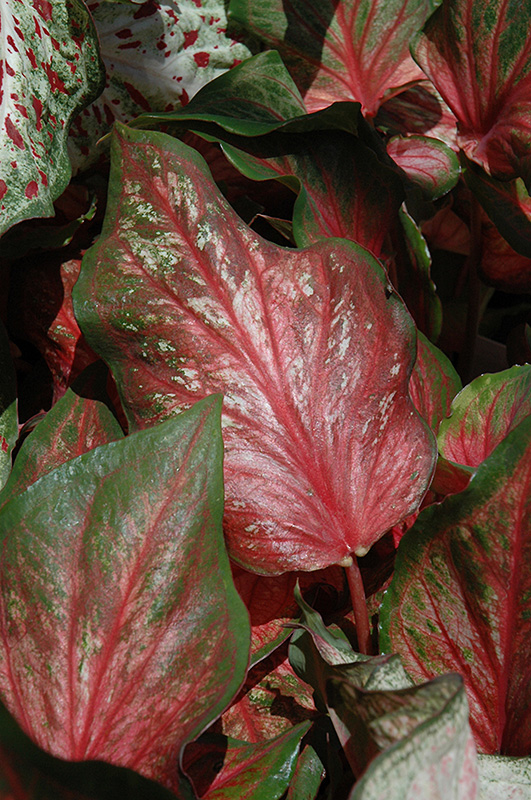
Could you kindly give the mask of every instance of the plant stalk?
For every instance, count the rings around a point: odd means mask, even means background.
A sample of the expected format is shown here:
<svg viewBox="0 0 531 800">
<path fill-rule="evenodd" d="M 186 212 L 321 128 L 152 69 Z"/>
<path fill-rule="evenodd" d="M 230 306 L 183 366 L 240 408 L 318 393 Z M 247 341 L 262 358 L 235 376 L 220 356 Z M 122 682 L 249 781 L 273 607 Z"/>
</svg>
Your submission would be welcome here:
<svg viewBox="0 0 531 800">
<path fill-rule="evenodd" d="M 356 555 L 352 555 L 352 565 L 345 567 L 346 570 L 355 621 L 359 652 L 366 655 L 372 655 L 372 645 L 369 619 L 363 582 Z"/>
</svg>

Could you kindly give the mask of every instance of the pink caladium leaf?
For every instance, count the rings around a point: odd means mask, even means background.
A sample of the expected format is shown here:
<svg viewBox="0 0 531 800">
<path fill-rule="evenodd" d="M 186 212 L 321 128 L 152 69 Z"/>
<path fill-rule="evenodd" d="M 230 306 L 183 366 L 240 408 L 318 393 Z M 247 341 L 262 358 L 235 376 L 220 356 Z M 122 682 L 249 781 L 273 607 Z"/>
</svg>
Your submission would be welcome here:
<svg viewBox="0 0 531 800">
<path fill-rule="evenodd" d="M 249 56 L 250 52 L 246 45 L 226 35 L 227 21 L 224 2 L 220 0 L 148 0 L 140 5 L 129 3 L 112 3 L 103 0 L 88 3 L 98 32 L 101 51 L 107 74 L 105 88 L 101 96 L 75 119 L 69 138 L 69 148 L 75 168 L 86 167 L 101 154 L 95 144 L 109 131 L 114 121 L 129 122 L 143 112 L 168 112 L 185 106 L 201 87 Z"/>
<path fill-rule="evenodd" d="M 397 134 L 404 136 L 411 135 L 423 135 L 440 140 L 450 147 L 454 152 L 458 152 L 459 148 L 457 144 L 457 121 L 454 115 L 430 81 L 424 80 L 389 99 L 381 106 L 375 120 L 375 124 L 378 129 L 390 135 Z"/>
<path fill-rule="evenodd" d="M 297 246 L 303 247 L 327 237 L 349 238 L 364 246 L 377 256 L 381 254 L 387 233 L 389 220 L 397 214 L 404 198 L 401 180 L 393 170 L 380 162 L 372 150 L 355 137 L 340 131 L 315 131 L 310 134 L 295 137 L 281 136 L 247 147 L 243 141 L 241 146 L 251 151 L 247 153 L 231 145 L 223 145 L 223 150 L 233 165 L 248 177 L 257 180 L 278 179 L 298 191 L 293 212 L 293 233 Z"/>
<path fill-rule="evenodd" d="M 435 6 L 428 0 L 372 0 L 371 4 L 357 0 L 345 0 L 322 2 L 302 0 L 268 0 L 259 4 L 246 0 L 232 0 L 229 10 L 231 16 L 261 38 L 270 47 L 279 51 L 301 92 L 309 111 L 321 110 L 336 101 L 353 100 L 361 102 L 364 114 L 374 116 L 383 100 L 402 90 L 406 86 L 426 78 L 409 55 L 409 40 L 420 30 Z"/>
<path fill-rule="evenodd" d="M 220 735 L 206 734 L 197 741 L 187 747 L 184 756 L 184 769 L 191 779 L 198 797 L 208 800 L 233 800 L 237 798 L 244 800 L 277 800 L 283 796 L 289 784 L 297 762 L 301 740 L 308 730 L 310 723 L 307 722 L 291 727 L 284 733 L 268 741 L 256 744 L 240 741 Z"/>
<path fill-rule="evenodd" d="M 9 710 L 35 742 L 56 756 L 70 760 L 102 759 L 119 766 L 126 766 L 177 791 L 179 783 L 177 765 L 180 749 L 224 710 L 245 677 L 249 650 L 248 615 L 233 585 L 222 535 L 222 446 L 220 420 L 221 398 L 208 398 L 162 424 L 95 449 L 56 468 L 6 504 L 0 512 L 0 529 L 2 536 L 0 611 L 0 691 Z"/>
<path fill-rule="evenodd" d="M 4 504 L 13 497 L 21 493 L 34 482 L 63 463 L 99 446 L 123 438 L 123 432 L 105 397 L 105 383 L 107 371 L 103 364 L 99 362 L 86 370 L 76 383 L 74 389 L 68 389 L 64 395 L 51 409 L 23 443 L 18 453 L 8 481 L 0 495 L 0 504 Z"/>
<path fill-rule="evenodd" d="M 526 293 L 531 292 L 531 258 L 522 255 L 514 250 L 511 246 L 500 234 L 497 228 L 488 221 L 482 225 L 482 252 L 479 273 L 483 281 L 488 285 L 506 292 L 517 293 Z M 530 358 L 525 358 L 516 362 L 522 363 Z"/>
<path fill-rule="evenodd" d="M 75 114 L 97 96 L 103 87 L 103 68 L 99 58 L 96 34 L 89 13 L 81 0 L 42 0 L 32 3 L 21 0 L 11 0 L 0 7 L 0 29 L 2 33 L 2 49 L 0 62 L 0 235 L 17 222 L 32 217 L 54 215 L 53 202 L 68 184 L 71 174 L 66 142 L 70 123 Z"/>
<path fill-rule="evenodd" d="M 256 743 L 268 740 L 287 732 L 294 725 L 312 720 L 318 716 L 313 699 L 312 688 L 296 676 L 288 660 L 286 644 L 249 670 L 244 686 L 234 701 L 215 724 L 215 729 L 230 737 Z"/>
<path fill-rule="evenodd" d="M 430 137 L 414 135 L 404 137 L 400 136 L 394 137 L 387 142 L 387 152 L 395 162 L 407 175 L 412 182 L 420 186 L 425 196 L 432 200 L 438 199 L 449 192 L 456 184 L 459 178 L 460 170 L 459 162 L 454 152 L 442 142 Z"/>
<path fill-rule="evenodd" d="M 143 800 L 197 800 L 190 785 L 185 779 L 179 780 L 179 785 L 171 792 L 160 784 L 143 777 L 129 769 L 100 761 L 80 762 L 69 762 L 53 756 L 39 748 L 20 728 L 4 706 L 0 704 L 0 799 L 5 800 L 64 800 L 115 800 L 119 797 L 126 799 L 139 798 Z"/>
<path fill-rule="evenodd" d="M 38 263 L 32 255 L 22 264 L 23 268 L 13 277 L 11 292 L 13 330 L 24 340 L 31 342 L 42 355 L 50 371 L 53 391 L 52 403 L 57 401 L 76 377 L 97 358 L 84 339 L 74 315 L 72 304 L 72 289 L 79 275 L 81 264 L 80 258 L 66 258 L 59 252 L 40 256 Z"/>
<path fill-rule="evenodd" d="M 531 41 L 528 30 L 531 18 L 528 6 L 497 0 L 486 5 L 482 0 L 451 0 L 443 3 L 430 19 L 417 39 L 413 50 L 415 58 L 438 90 L 457 118 L 459 127 L 458 144 L 468 157 L 480 164 L 494 177 L 513 178 L 523 171 L 519 160 L 528 156 L 531 139 L 530 111 L 531 105 Z"/>
<path fill-rule="evenodd" d="M 515 366 L 502 372 L 480 376 L 462 390 L 453 401 L 450 416 L 440 426 L 438 437 L 439 450 L 445 458 L 461 465 L 476 468 L 490 455 L 509 433 L 531 414 L 531 365 Z"/>
<path fill-rule="evenodd" d="M 450 414 L 452 400 L 462 388 L 461 380 L 451 363 L 444 353 L 426 338 L 422 333 L 418 333 L 417 346 L 417 359 L 410 380 L 409 389 L 410 395 L 416 408 L 429 425 L 432 431 L 437 434 L 441 421 Z"/>
<path fill-rule="evenodd" d="M 471 712 L 471 726 L 480 752 L 520 756 L 529 754 L 531 746 L 531 695 L 529 679 L 531 648 L 529 601 L 531 594 L 531 496 L 531 416 L 519 424 L 479 467 L 468 488 L 423 511 L 412 529 L 405 535 L 400 544 L 392 583 L 384 598 L 381 615 L 381 646 L 384 651 L 399 653 L 409 674 L 417 681 L 451 670 L 459 671 L 464 676 Z"/>
<path fill-rule="evenodd" d="M 528 258 L 531 258 L 531 198 L 526 189 L 522 179 L 517 179 L 510 181 L 499 181 L 485 173 L 481 168 L 469 161 L 463 160 L 465 164 L 464 175 L 466 184 L 472 191 L 486 213 L 501 234 L 515 251 Z"/>
<path fill-rule="evenodd" d="M 415 330 L 403 303 L 389 285 L 381 265 L 365 249 L 345 240 L 328 240 L 301 251 L 286 250 L 261 239 L 242 223 L 214 186 L 201 156 L 168 135 L 135 131 L 120 127 L 114 139 L 112 188 L 102 237 L 86 256 L 75 292 L 75 313 L 90 343 L 111 367 L 132 429 L 145 427 L 215 391 L 224 393 L 224 471 L 226 484 L 225 529 L 231 557 L 247 569 L 264 574 L 320 569 L 364 553 L 386 530 L 418 506 L 430 480 L 434 457 L 432 436 L 412 406 L 407 390 L 415 352 Z"/>
</svg>

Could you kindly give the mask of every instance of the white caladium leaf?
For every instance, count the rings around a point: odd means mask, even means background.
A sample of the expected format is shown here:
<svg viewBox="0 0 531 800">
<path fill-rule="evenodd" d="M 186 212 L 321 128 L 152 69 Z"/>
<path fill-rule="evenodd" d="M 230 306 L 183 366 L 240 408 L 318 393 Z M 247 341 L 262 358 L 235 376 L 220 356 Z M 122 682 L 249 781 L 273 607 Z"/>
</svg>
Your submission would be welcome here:
<svg viewBox="0 0 531 800">
<path fill-rule="evenodd" d="M 74 121 L 70 138 L 70 153 L 75 170 L 96 160 L 101 151 L 95 147 L 98 140 L 108 132 L 115 119 L 127 123 L 144 111 L 163 112 L 181 108 L 204 85 L 252 54 L 245 45 L 230 38 L 226 33 L 227 19 L 223 0 L 150 0 L 142 4 L 113 2 L 102 0 L 88 4 L 99 34 L 102 56 L 107 72 L 106 84 L 103 94 Z"/>
<path fill-rule="evenodd" d="M 40 216 L 54 216 L 53 202 L 67 186 L 71 173 L 66 144 L 70 121 L 81 109 L 98 95 L 103 87 L 103 67 L 99 59 L 96 34 L 90 16 L 82 0 L 33 0 L 0 0 L 0 235 L 15 223 L 28 218 Z"/>
</svg>

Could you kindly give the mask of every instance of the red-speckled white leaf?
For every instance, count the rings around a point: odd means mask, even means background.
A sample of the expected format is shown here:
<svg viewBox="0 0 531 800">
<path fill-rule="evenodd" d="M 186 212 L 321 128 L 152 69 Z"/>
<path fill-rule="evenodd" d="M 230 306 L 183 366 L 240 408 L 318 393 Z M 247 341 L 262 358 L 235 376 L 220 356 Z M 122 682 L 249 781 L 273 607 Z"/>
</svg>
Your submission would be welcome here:
<svg viewBox="0 0 531 800">
<path fill-rule="evenodd" d="M 31 217 L 54 216 L 53 202 L 69 183 L 71 172 L 66 143 L 70 122 L 75 114 L 98 95 L 103 87 L 103 68 L 99 59 L 96 35 L 89 13 L 81 0 L 35 0 L 31 3 L 26 0 L 2 0 L 0 7 L 0 235 L 17 222 Z"/>
<path fill-rule="evenodd" d="M 478 467 L 494 450 L 513 429 L 531 414 L 531 365 L 516 366 L 499 373 L 483 375 L 477 378 L 460 392 L 452 403 L 452 412 L 450 417 L 441 423 L 438 438 L 439 450 L 446 459 L 468 467 Z"/>
<path fill-rule="evenodd" d="M 226 494 L 225 529 L 231 556 L 244 567 L 263 574 L 323 568 L 365 551 L 389 528 L 419 505 L 430 478 L 434 455 L 431 434 L 413 408 L 407 390 L 415 352 L 415 330 L 404 305 L 389 285 L 381 265 L 364 249 L 347 240 L 329 239 L 297 252 L 263 241 L 241 222 L 213 184 L 204 160 L 194 151 L 167 135 L 130 130 L 120 126 L 114 140 L 110 198 L 102 237 L 86 255 L 74 292 L 76 316 L 89 342 L 110 365 L 132 427 L 144 427 L 215 391 L 224 392 L 224 429 Z"/>
<path fill-rule="evenodd" d="M 383 100 L 426 77 L 410 57 L 409 41 L 421 28 L 437 3 L 428 0 L 310 0 L 231 0 L 230 15 L 266 42 L 268 46 L 279 51 L 302 94 L 309 111 L 315 111 L 331 105 L 335 101 L 354 100 L 361 103 L 364 114 L 374 116 Z"/>
<path fill-rule="evenodd" d="M 113 3 L 102 0 L 88 4 L 97 28 L 107 75 L 106 86 L 101 96 L 78 116 L 73 124 L 69 141 L 69 148 L 75 168 L 85 167 L 97 158 L 101 151 L 94 147 L 98 140 L 109 131 L 114 121 L 129 122 L 143 112 L 164 112 L 181 108 L 204 85 L 251 55 L 245 44 L 232 39 L 226 32 L 227 20 L 224 0 L 149 0 L 141 5 Z"/>
<path fill-rule="evenodd" d="M 249 626 L 247 613 L 234 588 L 222 534 L 223 490 L 220 415 L 221 401 L 212 397 L 162 424 L 94 449 L 54 469 L 6 504 L 0 512 L 0 534 L 3 543 L 0 564 L 0 690 L 6 706 L 34 741 L 52 754 L 70 760 L 98 759 L 129 767 L 176 790 L 179 782 L 177 764 L 181 748 L 224 710 L 244 680 L 248 662 Z"/>
</svg>

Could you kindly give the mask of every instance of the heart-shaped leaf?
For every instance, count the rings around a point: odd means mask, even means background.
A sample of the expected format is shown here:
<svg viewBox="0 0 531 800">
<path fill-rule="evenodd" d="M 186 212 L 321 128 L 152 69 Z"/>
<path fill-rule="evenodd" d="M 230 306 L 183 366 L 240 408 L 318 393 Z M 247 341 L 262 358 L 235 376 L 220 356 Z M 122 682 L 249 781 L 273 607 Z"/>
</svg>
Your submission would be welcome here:
<svg viewBox="0 0 531 800">
<path fill-rule="evenodd" d="M 506 240 L 500 234 L 495 226 L 484 222 L 482 226 L 482 251 L 479 272 L 481 278 L 486 284 L 506 292 L 517 293 L 531 293 L 531 259 L 516 252 Z M 521 363 L 529 362 L 529 358 L 515 359 L 516 363 Z"/>
<path fill-rule="evenodd" d="M 430 137 L 418 136 L 393 137 L 387 144 L 387 152 L 396 163 L 414 183 L 420 186 L 425 196 L 432 200 L 438 199 L 451 190 L 456 184 L 459 178 L 460 166 L 456 155 L 448 146 L 441 141 Z"/>
<path fill-rule="evenodd" d="M 512 800 L 527 800 L 531 790 L 531 758 L 518 758 L 504 757 L 480 754 L 478 758 L 478 769 L 480 784 L 480 800 L 497 800 L 501 797 L 506 797 Z"/>
<path fill-rule="evenodd" d="M 397 214 L 404 197 L 401 181 L 394 171 L 380 162 L 372 150 L 357 138 L 342 131 L 315 131 L 310 134 L 270 137 L 266 141 L 241 145 L 249 152 L 244 152 L 230 145 L 224 145 L 223 150 L 233 165 L 248 177 L 257 180 L 276 178 L 298 191 L 293 213 L 293 233 L 298 247 L 304 247 L 321 239 L 333 236 L 353 239 L 379 257 L 382 251 L 389 219 Z"/>
<path fill-rule="evenodd" d="M 531 365 L 516 366 L 499 373 L 483 375 L 477 378 L 457 395 L 452 403 L 451 414 L 440 426 L 438 440 L 440 453 L 448 460 L 469 467 L 478 467 L 515 427 L 531 414 Z"/>
<path fill-rule="evenodd" d="M 222 0 L 163 0 L 149 0 L 140 5 L 117 3 L 99 0 L 89 4 L 98 34 L 101 54 L 107 73 L 106 85 L 102 95 L 74 120 L 69 139 L 69 146 L 75 167 L 86 167 L 97 158 L 100 152 L 95 146 L 98 140 L 109 131 L 114 121 L 128 122 L 144 111 L 171 111 L 185 105 L 201 87 L 251 55 L 249 48 L 227 35 L 225 5 Z"/>
<path fill-rule="evenodd" d="M 20 493 L 41 477 L 62 464 L 100 445 L 123 438 L 123 433 L 117 420 L 105 401 L 95 398 L 103 394 L 101 384 L 105 385 L 107 371 L 100 361 L 86 370 L 72 389 L 68 389 L 65 394 L 51 409 L 23 443 L 18 453 L 9 479 L 0 496 L 1 505 Z"/>
<path fill-rule="evenodd" d="M 457 143 L 457 120 L 431 82 L 424 80 L 388 100 L 382 105 L 375 120 L 377 128 L 389 134 L 410 135 L 421 135 L 437 139 L 443 142 L 456 152 L 459 150 Z"/>
<path fill-rule="evenodd" d="M 415 58 L 438 90 L 457 118 L 459 127 L 458 143 L 469 158 L 477 162 L 496 177 L 513 178 L 522 172 L 519 160 L 528 156 L 531 139 L 529 116 L 531 105 L 531 40 L 528 34 L 531 12 L 529 6 L 500 0 L 493 0 L 487 4 L 482 0 L 445 0 L 429 20 L 417 40 L 413 50 Z"/>
<path fill-rule="evenodd" d="M 208 398 L 183 414 L 153 428 L 97 448 L 54 469 L 4 506 L 0 513 L 0 530 L 2 537 L 0 616 L 3 633 L 0 648 L 0 689 L 7 706 L 33 740 L 53 754 L 71 760 L 103 759 L 120 766 L 127 766 L 172 788 L 178 788 L 177 762 L 181 748 L 224 709 L 243 680 L 248 660 L 249 625 L 246 611 L 233 586 L 222 536 L 222 445 L 219 424 L 220 398 Z"/>
<path fill-rule="evenodd" d="M 329 0 L 322 2 L 303 0 L 263 0 L 259 4 L 248 0 L 232 0 L 229 9 L 230 16 L 262 39 L 270 47 L 279 51 L 300 89 L 309 111 L 320 110 L 336 101 L 353 100 L 360 102 L 366 115 L 374 116 L 382 100 L 397 93 L 404 87 L 425 77 L 409 55 L 409 41 L 421 28 L 435 6 L 430 0 L 371 0 L 371 4 L 350 0 Z"/>
<path fill-rule="evenodd" d="M 278 800 L 287 789 L 296 765 L 301 740 L 311 724 L 306 722 L 299 725 L 294 726 L 276 738 L 256 744 L 238 741 L 221 735 L 205 734 L 201 739 L 187 747 L 184 756 L 184 769 L 190 777 L 199 797 L 208 800 Z"/>
<path fill-rule="evenodd" d="M 413 325 L 400 299 L 388 285 L 384 271 L 366 250 L 344 240 L 329 240 L 302 251 L 290 251 L 263 241 L 244 225 L 212 184 L 204 161 L 185 145 L 165 135 L 120 129 L 114 141 L 110 199 L 102 237 L 86 256 L 75 292 L 76 315 L 92 345 L 110 365 L 132 427 L 144 427 L 215 391 L 223 392 L 226 496 L 225 530 L 232 557 L 244 567 L 266 575 L 301 569 L 309 571 L 341 562 L 353 553 L 362 554 L 390 527 L 417 507 L 427 487 L 434 462 L 431 435 L 412 407 L 407 391 L 415 346 Z"/>
<path fill-rule="evenodd" d="M 0 235 L 17 222 L 34 216 L 54 216 L 53 202 L 62 192 L 70 180 L 71 170 L 66 148 L 69 124 L 76 113 L 98 95 L 103 87 L 104 71 L 99 59 L 96 33 L 89 13 L 82 0 L 44 0 L 34 3 L 15 1 L 0 6 L 0 27 L 3 41 L 0 66 Z"/>
<path fill-rule="evenodd" d="M 381 646 L 384 651 L 399 653 L 409 674 L 418 682 L 453 669 L 459 671 L 465 679 L 471 712 L 471 724 L 478 747 L 482 752 L 525 756 L 531 748 L 531 692 L 528 678 L 531 647 L 529 601 L 531 594 L 531 527 L 530 523 L 531 447 L 531 416 L 527 418 L 512 431 L 479 467 L 468 488 L 423 511 L 412 529 L 406 533 L 400 544 L 392 583 L 384 598 L 381 614 Z"/>
</svg>

